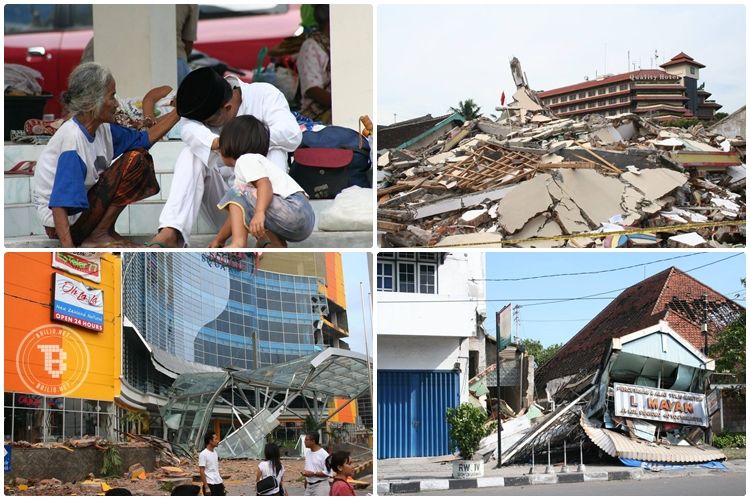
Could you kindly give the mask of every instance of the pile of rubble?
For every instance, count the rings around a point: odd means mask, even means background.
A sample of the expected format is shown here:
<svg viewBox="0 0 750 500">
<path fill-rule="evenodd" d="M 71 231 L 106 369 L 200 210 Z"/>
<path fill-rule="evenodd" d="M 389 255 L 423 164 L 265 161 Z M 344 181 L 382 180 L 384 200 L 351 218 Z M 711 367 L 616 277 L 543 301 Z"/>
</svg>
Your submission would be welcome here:
<svg viewBox="0 0 750 500">
<path fill-rule="evenodd" d="M 530 90 L 520 87 L 512 103 L 498 122 L 482 118 L 423 134 L 432 141 L 412 140 L 399 147 L 379 151 L 378 224 L 380 243 L 383 247 L 449 246 L 580 247 L 729 247 L 745 245 L 745 138 L 725 137 L 696 125 L 687 129 L 665 127 L 636 113 L 607 117 L 591 114 L 580 120 L 558 118 L 541 105 Z"/>
</svg>

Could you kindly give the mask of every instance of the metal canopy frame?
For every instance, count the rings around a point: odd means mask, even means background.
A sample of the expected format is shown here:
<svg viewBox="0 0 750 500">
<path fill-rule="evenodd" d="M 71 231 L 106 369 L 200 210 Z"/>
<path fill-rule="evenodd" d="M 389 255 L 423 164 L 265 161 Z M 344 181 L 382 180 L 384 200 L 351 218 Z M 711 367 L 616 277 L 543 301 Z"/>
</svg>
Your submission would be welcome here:
<svg viewBox="0 0 750 500">
<path fill-rule="evenodd" d="M 180 375 L 173 385 L 171 397 L 160 411 L 168 427 L 176 432 L 170 440 L 178 448 L 194 453 L 202 448 L 204 436 L 215 413 L 224 414 L 240 424 L 222 440 L 217 451 L 222 456 L 241 457 L 256 457 L 260 455 L 265 436 L 278 426 L 278 417 L 285 409 L 302 418 L 288 406 L 297 398 L 302 397 L 310 415 L 317 419 L 327 407 L 332 398 L 343 398 L 345 402 L 339 405 L 320 422 L 325 423 L 353 401 L 370 392 L 368 359 L 365 355 L 341 349 L 329 348 L 321 352 L 309 355 L 284 363 L 257 369 Z M 215 408 L 221 404 L 224 408 Z"/>
</svg>

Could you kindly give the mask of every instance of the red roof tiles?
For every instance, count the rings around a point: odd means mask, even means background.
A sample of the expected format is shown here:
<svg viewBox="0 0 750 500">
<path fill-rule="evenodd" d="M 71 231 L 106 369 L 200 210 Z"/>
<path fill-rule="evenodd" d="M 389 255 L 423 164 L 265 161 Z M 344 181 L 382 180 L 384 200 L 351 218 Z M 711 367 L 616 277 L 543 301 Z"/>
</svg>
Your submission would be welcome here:
<svg viewBox="0 0 750 500">
<path fill-rule="evenodd" d="M 535 375 L 536 385 L 541 394 L 547 381 L 568 375 L 592 373 L 601 363 L 611 344 L 611 340 L 652 326 L 661 320 L 666 320 L 672 328 L 697 348 L 702 350 L 703 342 L 701 327 L 705 303 L 702 295 L 706 293 L 709 313 L 709 332 L 720 331 L 737 318 L 742 307 L 676 268 L 671 267 L 626 289 L 560 349 L 556 355 L 538 369 Z"/>
<path fill-rule="evenodd" d="M 659 66 L 663 68 L 684 63 L 695 66 L 699 68 L 703 68 L 706 66 L 700 63 L 699 63 L 689 56 L 682 51 L 670 60 Z"/>
<path fill-rule="evenodd" d="M 669 74 L 662 70 L 652 69 L 646 69 L 615 75 L 598 80 L 594 80 L 542 92 L 537 95 L 542 98 L 548 97 L 575 91 L 603 86 L 623 81 L 634 80 L 680 80 L 678 76 Z"/>
</svg>

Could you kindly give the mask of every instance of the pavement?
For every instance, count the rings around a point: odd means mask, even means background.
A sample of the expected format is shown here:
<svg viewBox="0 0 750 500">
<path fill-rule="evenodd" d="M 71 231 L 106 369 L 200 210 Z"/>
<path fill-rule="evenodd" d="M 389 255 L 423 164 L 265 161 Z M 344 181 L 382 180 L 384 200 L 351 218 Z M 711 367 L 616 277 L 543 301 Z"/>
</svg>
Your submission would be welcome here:
<svg viewBox="0 0 750 500">
<path fill-rule="evenodd" d="M 484 465 L 484 476 L 476 479 L 452 479 L 452 464 L 453 456 L 437 457 L 377 460 L 377 495 L 420 493 L 426 491 L 457 490 L 491 487 L 545 485 L 597 481 L 633 480 L 684 477 L 721 474 L 723 472 L 695 466 L 689 466 L 656 472 L 640 468 L 617 465 L 593 465 L 585 464 L 584 470 L 579 470 L 577 464 L 568 465 L 568 472 L 562 472 L 562 464 L 555 464 L 548 472 L 546 464 L 536 464 L 532 472 L 530 464 L 504 466 L 500 469 L 495 468 L 495 463 L 491 462 Z M 728 460 L 724 463 L 730 471 L 745 473 L 745 459 Z"/>
</svg>

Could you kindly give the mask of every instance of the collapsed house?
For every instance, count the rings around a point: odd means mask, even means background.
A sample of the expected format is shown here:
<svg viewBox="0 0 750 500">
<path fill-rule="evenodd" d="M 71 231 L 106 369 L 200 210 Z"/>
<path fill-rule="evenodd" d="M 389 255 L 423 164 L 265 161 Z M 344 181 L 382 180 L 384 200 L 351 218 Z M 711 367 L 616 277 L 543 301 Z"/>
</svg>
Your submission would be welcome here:
<svg viewBox="0 0 750 500">
<path fill-rule="evenodd" d="M 536 451 L 568 445 L 591 444 L 606 454 L 619 459 L 675 463 L 701 463 L 725 458 L 721 452 L 705 444 L 705 431 L 711 427 L 710 416 L 717 408 L 708 406 L 706 396 L 715 363 L 702 351 L 710 338 L 730 325 L 745 309 L 674 267 L 655 275 L 625 290 L 535 373 L 537 401 L 526 410 L 503 421 L 502 440 L 502 463 L 509 463 L 527 458 Z M 497 434 L 484 439 L 482 451 L 488 457 L 496 450 Z"/>
<path fill-rule="evenodd" d="M 512 101 L 497 121 L 481 118 L 459 124 L 453 114 L 437 122 L 419 119 L 420 129 L 411 121 L 378 128 L 389 135 L 387 146 L 379 151 L 378 225 L 380 244 L 386 247 L 444 246 L 587 247 L 659 246 L 688 247 L 745 246 L 745 152 L 744 111 L 740 135 L 726 136 L 722 132 L 740 132 L 740 126 L 705 129 L 699 123 L 687 129 L 663 126 L 651 114 L 624 112 L 609 116 L 590 114 L 568 118 L 554 114 L 530 88 L 516 59 L 510 63 L 517 87 Z"/>
</svg>

